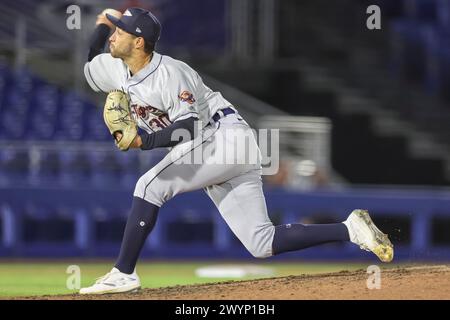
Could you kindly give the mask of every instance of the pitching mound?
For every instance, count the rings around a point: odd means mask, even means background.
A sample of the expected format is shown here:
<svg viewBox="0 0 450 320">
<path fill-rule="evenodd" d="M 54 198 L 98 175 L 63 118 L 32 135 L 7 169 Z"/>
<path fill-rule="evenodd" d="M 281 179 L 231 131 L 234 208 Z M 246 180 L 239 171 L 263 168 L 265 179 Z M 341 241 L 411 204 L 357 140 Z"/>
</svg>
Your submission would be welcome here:
<svg viewBox="0 0 450 320">
<path fill-rule="evenodd" d="M 178 299 L 191 300 L 203 299 L 208 300 L 233 300 L 256 299 L 260 300 L 338 299 L 450 299 L 450 266 L 422 266 L 417 267 L 382 269 L 381 274 L 381 288 L 369 290 L 367 286 L 367 280 L 369 276 L 365 270 L 351 271 L 314 275 L 305 275 L 246 281 L 236 281 L 197 285 L 181 286 L 153 289 L 145 289 L 133 294 L 119 294 L 96 296 L 67 295 L 53 296 L 30 297 L 27 299 L 155 299 L 159 300 L 167 299 L 174 300 Z"/>
</svg>

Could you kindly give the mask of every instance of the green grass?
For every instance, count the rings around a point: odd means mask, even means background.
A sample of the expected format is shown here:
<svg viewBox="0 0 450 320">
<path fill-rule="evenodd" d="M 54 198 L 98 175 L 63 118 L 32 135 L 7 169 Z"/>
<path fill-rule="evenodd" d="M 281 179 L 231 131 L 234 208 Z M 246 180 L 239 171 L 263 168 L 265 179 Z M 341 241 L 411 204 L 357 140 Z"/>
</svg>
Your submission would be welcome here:
<svg viewBox="0 0 450 320">
<path fill-rule="evenodd" d="M 78 290 L 68 290 L 65 283 L 72 274 L 66 273 L 68 265 L 79 265 L 81 272 L 81 287 L 91 285 L 99 277 L 103 275 L 111 269 L 113 262 L 97 262 L 71 261 L 65 262 L 42 262 L 38 263 L 33 261 L 15 262 L 0 262 L 0 297 L 11 297 L 37 295 L 50 295 L 74 293 Z M 182 262 L 178 261 L 170 262 L 143 262 L 138 265 L 138 273 L 141 279 L 143 288 L 154 288 L 178 285 L 206 283 L 230 280 L 237 280 L 261 278 L 261 276 L 241 278 L 201 278 L 196 276 L 195 270 L 200 267 L 215 265 L 249 265 L 269 267 L 275 272 L 271 276 L 281 276 L 333 272 L 344 270 L 355 270 L 363 268 L 367 268 L 368 264 L 347 264 L 325 263 L 321 264 L 305 263 L 265 263 L 226 262 L 228 263 L 210 261 L 204 262 Z"/>
</svg>

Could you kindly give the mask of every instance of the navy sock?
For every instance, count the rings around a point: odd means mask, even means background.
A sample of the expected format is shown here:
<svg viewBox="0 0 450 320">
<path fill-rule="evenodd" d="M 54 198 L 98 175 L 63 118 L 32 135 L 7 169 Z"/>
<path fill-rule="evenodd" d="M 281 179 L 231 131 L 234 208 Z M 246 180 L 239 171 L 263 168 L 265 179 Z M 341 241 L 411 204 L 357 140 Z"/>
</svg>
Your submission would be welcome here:
<svg viewBox="0 0 450 320">
<path fill-rule="evenodd" d="M 141 250 L 149 234 L 152 230 L 156 222 L 159 207 L 148 202 L 138 197 L 134 197 L 131 211 L 127 220 L 119 256 L 115 265 L 115 267 L 124 273 L 129 274 L 133 273 L 135 267 Z"/>
<path fill-rule="evenodd" d="M 275 227 L 275 232 L 272 247 L 274 255 L 285 252 L 298 250 L 317 245 L 329 242 L 340 241 L 349 241 L 349 236 L 347 227 L 342 223 L 337 223 L 333 224 L 310 224 L 312 225 L 294 224 L 280 225 Z"/>
</svg>

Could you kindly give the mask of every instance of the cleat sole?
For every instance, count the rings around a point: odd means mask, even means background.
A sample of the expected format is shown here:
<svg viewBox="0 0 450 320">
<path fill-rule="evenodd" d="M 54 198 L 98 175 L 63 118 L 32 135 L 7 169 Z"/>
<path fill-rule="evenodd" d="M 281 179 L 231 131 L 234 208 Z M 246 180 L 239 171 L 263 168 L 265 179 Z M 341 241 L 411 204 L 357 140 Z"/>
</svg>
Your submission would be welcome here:
<svg viewBox="0 0 450 320">
<path fill-rule="evenodd" d="M 375 235 L 375 240 L 377 244 L 374 249 L 369 249 L 383 262 L 392 262 L 394 255 L 394 251 L 393 246 L 387 235 L 380 231 L 375 225 L 369 215 L 368 210 L 358 210 L 354 213 L 356 215 L 365 221 L 365 222 L 374 233 Z"/>
</svg>

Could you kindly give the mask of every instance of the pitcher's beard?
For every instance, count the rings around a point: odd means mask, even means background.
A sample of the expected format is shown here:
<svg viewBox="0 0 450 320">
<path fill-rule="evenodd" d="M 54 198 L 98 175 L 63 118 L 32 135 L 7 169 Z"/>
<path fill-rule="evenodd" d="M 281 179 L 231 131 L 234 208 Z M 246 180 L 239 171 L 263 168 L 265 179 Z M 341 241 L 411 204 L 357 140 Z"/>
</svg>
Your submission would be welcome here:
<svg viewBox="0 0 450 320">
<path fill-rule="evenodd" d="M 123 52 L 116 50 L 118 49 L 110 45 L 110 53 L 112 57 L 117 58 L 123 59 L 129 56 L 131 50 L 130 50 L 127 52 Z"/>
</svg>

